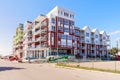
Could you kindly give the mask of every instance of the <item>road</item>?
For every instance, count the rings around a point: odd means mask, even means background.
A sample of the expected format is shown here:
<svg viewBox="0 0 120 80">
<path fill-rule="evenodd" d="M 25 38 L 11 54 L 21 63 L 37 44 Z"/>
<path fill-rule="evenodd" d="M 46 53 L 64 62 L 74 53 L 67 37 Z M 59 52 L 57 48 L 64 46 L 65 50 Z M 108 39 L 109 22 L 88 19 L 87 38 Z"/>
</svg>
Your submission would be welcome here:
<svg viewBox="0 0 120 80">
<path fill-rule="evenodd" d="M 120 74 L 109 73 L 105 72 L 93 71 L 88 70 L 76 69 L 68 68 L 56 67 L 54 64 L 48 63 L 35 64 L 31 63 L 32 64 L 26 63 L 21 63 L 13 62 L 2 60 L 0 60 L 0 80 L 119 80 L 120 78 Z"/>
</svg>

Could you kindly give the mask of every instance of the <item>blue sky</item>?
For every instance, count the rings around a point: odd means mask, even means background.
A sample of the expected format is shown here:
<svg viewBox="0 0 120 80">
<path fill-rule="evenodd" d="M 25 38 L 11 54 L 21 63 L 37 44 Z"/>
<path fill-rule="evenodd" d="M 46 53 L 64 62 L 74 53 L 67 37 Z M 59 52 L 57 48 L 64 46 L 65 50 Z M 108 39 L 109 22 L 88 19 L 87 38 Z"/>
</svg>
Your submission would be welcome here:
<svg viewBox="0 0 120 80">
<path fill-rule="evenodd" d="M 63 8 L 71 10 L 75 12 L 75 25 L 81 28 L 86 25 L 90 26 L 91 29 L 96 28 L 98 28 L 101 32 L 101 30 L 105 30 L 107 33 L 111 34 L 111 42 L 113 47 L 116 46 L 116 39 L 120 38 L 120 4 L 119 6 L 120 0 L 0 0 L 0 53 L 5 54 L 10 54 L 12 50 L 12 45 L 13 35 L 15 34 L 15 30 L 17 26 L 19 23 L 23 23 L 28 20 L 33 21 L 38 15 L 42 14 L 46 14 L 51 10 L 57 5 L 63 7 Z"/>
</svg>

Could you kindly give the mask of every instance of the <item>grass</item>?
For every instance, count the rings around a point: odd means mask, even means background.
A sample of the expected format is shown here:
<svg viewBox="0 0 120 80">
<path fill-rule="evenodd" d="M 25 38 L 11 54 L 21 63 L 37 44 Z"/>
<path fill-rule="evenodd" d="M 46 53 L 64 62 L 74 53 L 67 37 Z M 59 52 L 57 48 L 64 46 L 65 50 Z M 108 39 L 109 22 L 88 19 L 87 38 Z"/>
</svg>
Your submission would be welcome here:
<svg viewBox="0 0 120 80">
<path fill-rule="evenodd" d="M 55 65 L 65 67 L 75 68 L 88 70 L 98 71 L 107 72 L 116 73 L 120 74 L 120 71 L 116 70 L 111 70 L 103 69 L 95 68 L 85 67 L 78 65 L 71 65 L 63 63 L 58 63 Z"/>
</svg>

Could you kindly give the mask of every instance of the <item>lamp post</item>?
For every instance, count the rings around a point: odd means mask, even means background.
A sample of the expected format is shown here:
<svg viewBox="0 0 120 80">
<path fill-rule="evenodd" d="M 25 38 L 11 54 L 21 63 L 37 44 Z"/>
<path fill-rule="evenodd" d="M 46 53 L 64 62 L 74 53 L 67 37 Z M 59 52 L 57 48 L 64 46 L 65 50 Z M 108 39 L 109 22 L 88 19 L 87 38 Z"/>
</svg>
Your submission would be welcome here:
<svg viewBox="0 0 120 80">
<path fill-rule="evenodd" d="M 117 43 L 116 48 L 117 46 L 117 56 L 118 54 L 118 41 L 120 40 L 117 40 L 116 43 Z M 115 73 L 116 71 L 116 60 L 115 62 Z"/>
</svg>

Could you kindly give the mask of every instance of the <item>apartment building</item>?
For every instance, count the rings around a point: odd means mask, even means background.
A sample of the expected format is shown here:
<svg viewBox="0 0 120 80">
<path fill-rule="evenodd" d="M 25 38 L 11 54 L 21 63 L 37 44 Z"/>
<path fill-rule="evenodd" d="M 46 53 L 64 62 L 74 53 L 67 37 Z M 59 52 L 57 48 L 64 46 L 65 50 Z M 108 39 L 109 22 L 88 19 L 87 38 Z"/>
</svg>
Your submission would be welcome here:
<svg viewBox="0 0 120 80">
<path fill-rule="evenodd" d="M 106 56 L 107 54 L 107 46 L 108 46 L 107 42 L 110 41 L 108 36 L 105 31 L 100 31 L 100 33 L 97 29 L 89 30 L 91 29 L 87 26 L 84 27 L 80 29 L 80 28 L 75 26 L 74 13 L 74 12 L 56 6 L 53 10 L 52 10 L 46 15 L 41 15 L 39 16 L 32 22 L 29 21 L 25 22 L 24 29 L 23 34 L 24 32 L 23 39 L 23 44 L 24 58 L 29 58 L 27 57 L 34 58 L 45 58 L 48 56 L 55 56 L 70 55 L 74 55 L 79 58 L 80 57 L 97 57 Z"/>
<path fill-rule="evenodd" d="M 98 57 L 107 56 L 105 57 L 109 56 L 107 54 L 107 47 L 109 46 L 108 42 L 110 42 L 109 35 L 107 35 L 105 31 L 103 31 L 99 32 L 98 29 L 96 29 L 90 30 L 89 26 L 85 26 L 85 27 L 81 29 L 81 45 L 80 43 L 81 50 L 80 54 L 81 56 L 90 57 Z"/>
<path fill-rule="evenodd" d="M 13 54 L 18 56 L 18 57 L 20 60 L 23 56 L 23 24 L 20 23 L 16 29 L 16 33 L 14 37 L 13 38 Z"/>
</svg>

